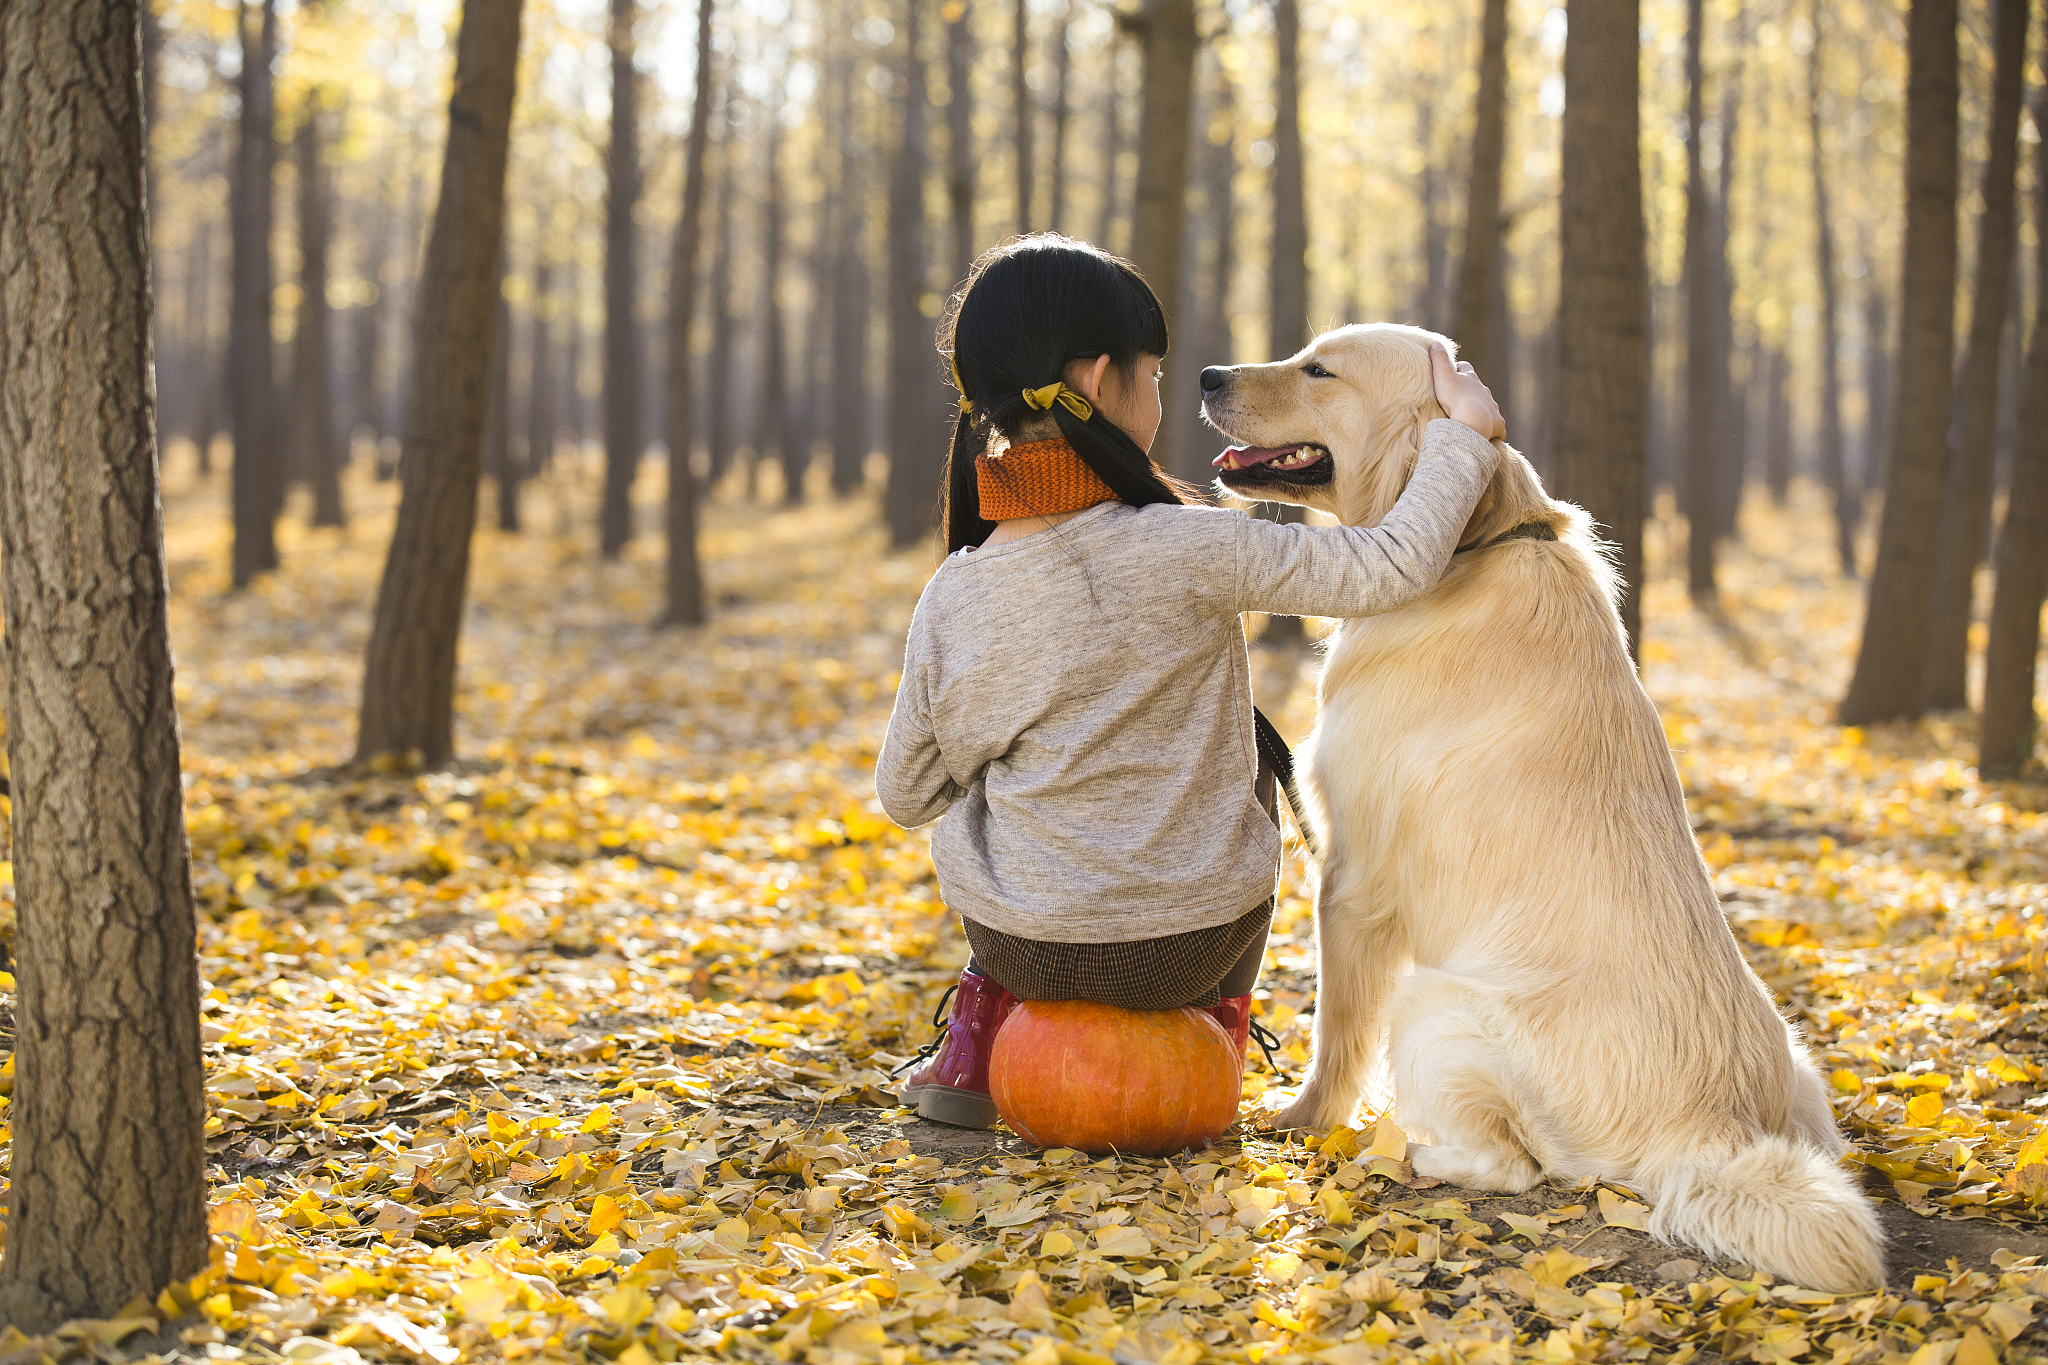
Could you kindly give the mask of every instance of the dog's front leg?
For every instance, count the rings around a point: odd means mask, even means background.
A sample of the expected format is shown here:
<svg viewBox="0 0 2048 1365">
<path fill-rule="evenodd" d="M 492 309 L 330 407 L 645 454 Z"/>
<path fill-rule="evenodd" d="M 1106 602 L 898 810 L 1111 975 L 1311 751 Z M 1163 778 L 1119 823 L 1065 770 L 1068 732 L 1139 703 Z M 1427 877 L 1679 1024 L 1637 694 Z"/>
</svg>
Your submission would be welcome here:
<svg viewBox="0 0 2048 1365">
<path fill-rule="evenodd" d="M 1392 913 L 1374 905 L 1367 887 L 1348 883 L 1340 868 L 1326 864 L 1322 870 L 1315 909 L 1318 946 L 1318 994 L 1313 1026 L 1313 1061 L 1297 1100 L 1274 1118 L 1277 1126 L 1326 1130 L 1351 1122 L 1370 1071 L 1385 1045 L 1383 1013 L 1396 968 L 1405 956 Z"/>
</svg>

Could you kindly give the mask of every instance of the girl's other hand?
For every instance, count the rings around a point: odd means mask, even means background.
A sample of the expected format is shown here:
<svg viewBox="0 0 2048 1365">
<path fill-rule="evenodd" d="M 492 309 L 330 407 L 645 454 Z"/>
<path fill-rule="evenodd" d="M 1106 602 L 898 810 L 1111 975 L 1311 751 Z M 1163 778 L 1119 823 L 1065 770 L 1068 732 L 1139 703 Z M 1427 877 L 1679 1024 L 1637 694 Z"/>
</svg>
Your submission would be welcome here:
<svg viewBox="0 0 2048 1365">
<path fill-rule="evenodd" d="M 1493 396 L 1468 362 L 1453 363 L 1447 349 L 1439 342 L 1432 341 L 1429 348 L 1433 372 L 1435 395 L 1449 417 L 1466 425 L 1488 440 L 1504 439 L 1507 434 L 1505 420 Z"/>
</svg>

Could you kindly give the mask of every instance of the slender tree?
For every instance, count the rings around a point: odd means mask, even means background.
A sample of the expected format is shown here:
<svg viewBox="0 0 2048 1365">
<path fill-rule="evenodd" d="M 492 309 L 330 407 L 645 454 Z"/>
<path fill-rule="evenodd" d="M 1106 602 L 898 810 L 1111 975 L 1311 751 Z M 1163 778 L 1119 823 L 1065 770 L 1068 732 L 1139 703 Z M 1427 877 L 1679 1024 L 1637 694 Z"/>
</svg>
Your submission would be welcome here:
<svg viewBox="0 0 2048 1365">
<path fill-rule="evenodd" d="M 275 427 L 271 325 L 271 239 L 273 204 L 272 171 L 274 159 L 271 65 L 276 49 L 275 0 L 261 0 L 259 15 L 252 17 L 246 0 L 238 0 L 236 13 L 242 60 L 235 168 L 230 188 L 233 266 L 229 348 L 233 443 L 231 576 L 236 589 L 278 566 L 274 522 L 281 472 Z"/>
<path fill-rule="evenodd" d="M 2020 777 L 2033 764 L 2039 726 L 2035 703 L 2043 599 L 2048 593 L 2048 308 L 2036 307 L 2028 351 L 2022 416 L 2004 517 L 1994 553 L 1995 589 L 1988 630 L 1978 768 L 1986 780 Z M 2035 144 L 2036 222 L 2048 222 L 2048 138 Z M 2036 233 L 2036 278 L 2048 280 L 2048 232 Z"/>
<path fill-rule="evenodd" d="M 763 187 L 760 294 L 755 316 L 760 323 L 759 379 L 753 441 L 755 478 L 772 452 L 780 461 L 786 479 L 802 479 L 790 437 L 788 363 L 782 295 L 785 237 L 782 159 L 782 110 L 778 99 L 764 108 L 763 168 L 760 181 Z"/>
<path fill-rule="evenodd" d="M 1141 97 L 1136 192 L 1132 218 L 1131 259 L 1169 309 L 1178 305 L 1187 217 L 1186 211 L 1194 66 L 1198 40 L 1194 0 L 1152 0 L 1143 23 L 1144 72 Z M 1182 393 L 1169 375 L 1162 387 L 1161 401 L 1167 411 L 1195 396 Z"/>
<path fill-rule="evenodd" d="M 971 91 L 974 56 L 971 3 L 967 0 L 953 0 L 940 11 L 946 32 L 948 160 L 947 189 L 950 211 L 952 257 L 949 285 L 956 288 L 966 277 L 974 256 L 974 207 L 976 187 Z"/>
<path fill-rule="evenodd" d="M 1858 725 L 1911 718 L 1924 712 L 1940 521 L 1929 512 L 1941 505 L 1953 378 L 1955 280 L 1957 264 L 1958 61 L 1956 0 L 1912 0 L 1908 24 L 1909 72 L 1907 103 L 1906 232 L 1901 292 L 1899 383 L 1878 549 L 1856 669 L 1840 711 L 1842 723 Z"/>
<path fill-rule="evenodd" d="M 1685 237 L 1687 372 L 1685 435 L 1686 507 L 1688 519 L 1688 592 L 1695 606 L 1707 610 L 1718 606 L 1715 576 L 1716 509 L 1726 414 L 1719 401 L 1726 384 L 1727 359 L 1715 313 L 1721 301 L 1720 278 L 1725 271 L 1725 256 L 1713 225 L 1714 206 L 1710 200 L 1702 157 L 1704 0 L 1689 0 L 1685 56 L 1688 134 L 1686 142 L 1687 182 Z"/>
<path fill-rule="evenodd" d="M 1573 0 L 1564 63 L 1566 105 L 1563 118 L 1560 211 L 1561 260 L 1553 481 L 1557 495 L 1586 506 L 1617 546 L 1626 593 L 1621 612 L 1632 650 L 1639 647 L 1643 574 L 1642 529 L 1648 437 L 1648 283 L 1640 158 L 1639 0 Z"/>
<path fill-rule="evenodd" d="M 414 349 L 415 385 L 406 423 L 404 489 L 380 587 L 368 646 L 356 756 L 358 762 L 415 756 L 429 765 L 445 764 L 453 753 L 453 698 L 460 625 L 481 474 L 482 441 L 494 342 L 509 130 L 515 89 L 522 0 L 463 0 L 440 192 L 422 276 Z"/>
<path fill-rule="evenodd" d="M 2017 242 L 2016 170 L 2030 0 L 1994 0 L 1995 56 L 1990 145 L 1984 167 L 1971 326 L 1960 370 L 1962 414 L 1960 437 L 1948 460 L 1938 542 L 1926 684 L 1926 705 L 1937 712 L 1967 707 L 1968 632 L 1972 614 L 1974 578 L 1989 536 L 2000 382 Z"/>
<path fill-rule="evenodd" d="M 521 529 L 520 500 L 520 471 L 514 455 L 512 435 L 512 309 L 502 284 L 511 277 L 503 265 L 501 250 L 501 286 L 496 300 L 494 319 L 495 336 L 485 432 L 484 463 L 495 493 L 497 529 L 504 533 L 518 533 Z"/>
<path fill-rule="evenodd" d="M 1118 38 L 1114 38 L 1105 53 L 1105 81 L 1102 99 L 1103 139 L 1101 190 L 1094 242 L 1105 249 L 1112 249 L 1112 238 L 1120 202 L 1120 165 L 1126 134 L 1123 93 L 1120 66 L 1122 28 L 1139 21 L 1126 14 L 1119 28 Z"/>
<path fill-rule="evenodd" d="M 1738 3 L 1734 49 L 1721 80 L 1718 183 L 1709 214 L 1708 264 L 1712 278 L 1712 328 L 1709 370 L 1713 385 L 1712 397 L 1726 445 L 1716 462 L 1720 474 L 1715 483 L 1712 528 L 1718 541 L 1735 538 L 1748 467 L 1743 441 L 1748 427 L 1744 395 L 1736 389 L 1732 368 L 1736 352 L 1734 329 L 1735 283 L 1729 252 L 1743 57 L 1751 42 L 1747 6 Z"/>
<path fill-rule="evenodd" d="M 1299 0 L 1274 0 L 1274 30 L 1276 62 L 1274 84 L 1274 133 L 1272 245 L 1269 266 L 1269 358 L 1276 359 L 1293 354 L 1309 340 L 1306 201 L 1303 149 L 1299 110 Z"/>
<path fill-rule="evenodd" d="M 10 0 L 0 6 L 0 565 L 5 616 L 7 748 L 17 931 L 13 1091 L 6 1247 L 0 1263 L 0 1322 L 34 1334 L 73 1318 L 106 1319 L 207 1263 L 203 1081 L 195 923 L 183 813 L 151 372 L 151 293 L 137 0 Z"/>
<path fill-rule="evenodd" d="M 1807 99 L 1815 231 L 1816 265 L 1820 296 L 1819 461 L 1822 480 L 1826 483 L 1833 503 L 1837 561 L 1843 576 L 1853 578 L 1858 574 L 1855 545 L 1860 509 L 1847 477 L 1838 374 L 1840 305 L 1838 301 L 1834 230 L 1824 156 L 1822 103 L 1822 36 L 1825 6 L 1815 0 L 1811 18 L 1813 36 L 1807 63 Z"/>
<path fill-rule="evenodd" d="M 543 240 L 535 250 L 529 312 L 529 373 L 527 385 L 527 422 L 522 472 L 529 478 L 542 474 L 552 459 L 556 416 L 552 315 L 554 302 L 551 296 L 552 272 Z"/>
<path fill-rule="evenodd" d="M 635 0 L 611 0 L 609 31 L 612 89 L 611 136 L 608 152 L 604 283 L 605 287 L 604 416 L 605 474 L 600 523 L 600 548 L 604 559 L 617 559 L 632 537 L 631 491 L 642 451 L 641 351 L 632 313 L 638 289 L 637 246 L 634 218 L 640 189 L 634 44 Z"/>
<path fill-rule="evenodd" d="M 380 385 L 386 306 L 385 265 L 389 257 L 390 211 L 380 197 L 364 207 L 369 223 L 360 240 L 363 254 L 359 267 L 360 276 L 370 284 L 370 297 L 356 309 L 352 321 L 354 354 L 351 369 L 352 390 L 350 430 L 365 429 L 373 440 L 383 434 L 384 424 Z"/>
<path fill-rule="evenodd" d="M 1463 251 L 1457 286 L 1455 332 L 1462 358 L 1469 359 L 1480 374 L 1498 383 L 1506 371 L 1505 310 L 1497 307 L 1501 284 L 1501 201 L 1505 149 L 1507 0 L 1484 0 L 1477 102 Z"/>
<path fill-rule="evenodd" d="M 701 562 L 698 544 L 698 490 L 691 469 L 693 411 L 691 338 L 697 308 L 706 168 L 712 112 L 714 0 L 698 0 L 692 116 L 685 149 L 682 198 L 672 257 L 667 381 L 669 396 L 666 438 L 669 454 L 666 525 L 667 551 L 662 626 L 699 625 L 706 619 Z"/>
<path fill-rule="evenodd" d="M 1050 198 L 1048 225 L 1052 231 L 1063 231 L 1066 220 L 1066 156 L 1070 101 L 1072 0 L 1068 0 L 1061 17 L 1056 39 L 1050 158 Z"/>
<path fill-rule="evenodd" d="M 933 529 L 943 436 L 942 411 L 933 347 L 934 325 L 924 306 L 929 289 L 928 244 L 923 198 L 927 164 L 927 89 L 921 45 L 923 0 L 904 0 L 902 93 L 898 143 L 889 181 L 888 312 L 890 358 L 887 427 L 890 464 L 884 509 L 895 549 L 926 542 Z"/>
<path fill-rule="evenodd" d="M 838 82 L 836 188 L 834 202 L 838 218 L 834 241 L 837 257 L 832 275 L 830 403 L 831 484 L 834 492 L 844 498 L 862 486 L 871 442 L 870 405 L 868 397 L 867 356 L 870 333 L 871 283 L 865 241 L 868 234 L 867 196 L 863 189 L 868 158 L 856 130 L 854 116 L 854 71 L 851 56 L 842 56 L 843 71 Z"/>
<path fill-rule="evenodd" d="M 1018 234 L 1029 233 L 1032 227 L 1035 183 L 1034 124 L 1036 113 L 1028 82 L 1029 60 L 1029 27 L 1028 0 L 1013 0 L 1012 75 L 1015 126 L 1014 141 Z"/>
<path fill-rule="evenodd" d="M 330 390 L 332 318 L 328 295 L 330 212 L 328 181 L 324 164 L 318 91 L 312 93 L 294 141 L 299 182 L 300 274 L 301 293 L 294 344 L 293 433 L 298 465 L 313 492 L 313 526 L 342 527 L 346 520 L 340 488 L 334 401 Z"/>
<path fill-rule="evenodd" d="M 738 164 L 745 151 L 736 138 L 734 99 L 728 87 L 720 96 L 720 111 L 714 122 L 718 134 L 719 166 L 714 216 L 714 259 L 710 274 L 711 345 L 706 360 L 707 407 L 706 430 L 710 482 L 722 480 L 733 461 L 735 440 L 733 366 L 740 328 L 733 310 L 733 277 L 735 273 L 735 203 Z"/>
</svg>

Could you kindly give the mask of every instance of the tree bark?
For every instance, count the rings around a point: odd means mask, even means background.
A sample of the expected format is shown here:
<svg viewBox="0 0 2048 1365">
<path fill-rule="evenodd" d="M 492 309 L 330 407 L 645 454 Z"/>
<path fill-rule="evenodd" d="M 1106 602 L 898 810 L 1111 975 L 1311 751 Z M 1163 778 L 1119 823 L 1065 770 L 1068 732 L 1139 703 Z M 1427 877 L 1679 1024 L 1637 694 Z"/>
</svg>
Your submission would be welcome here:
<svg viewBox="0 0 2048 1365">
<path fill-rule="evenodd" d="M 389 253 L 390 213 L 380 198 L 371 210 L 373 222 L 365 236 L 362 274 L 372 287 L 372 297 L 358 309 L 354 321 L 355 354 L 352 369 L 353 387 L 351 437 L 355 428 L 366 428 L 374 440 L 382 436 L 384 424 L 379 376 L 386 311 L 384 269 Z"/>
<path fill-rule="evenodd" d="M 1017 231 L 1020 235 L 1031 232 L 1035 179 L 1034 121 L 1036 113 L 1028 83 L 1029 53 L 1028 0 L 1014 0 L 1012 57 L 1015 124 L 1014 148 L 1015 152 Z"/>
<path fill-rule="evenodd" d="M 1746 411 L 1733 381 L 1732 366 L 1736 350 L 1734 336 L 1734 275 L 1728 252 L 1742 64 L 1741 57 L 1751 42 L 1746 6 L 1738 5 L 1733 57 L 1721 81 L 1719 123 L 1721 132 L 1718 182 L 1709 217 L 1709 263 L 1713 289 L 1711 372 L 1714 390 L 1712 399 L 1725 441 L 1718 459 L 1712 525 L 1717 541 L 1736 537 L 1741 501 L 1749 471 L 1742 438 L 1746 430 Z"/>
<path fill-rule="evenodd" d="M 1054 232 L 1063 231 L 1066 220 L 1066 147 L 1070 109 L 1071 38 L 1072 5 L 1070 0 L 1060 19 L 1055 56 L 1055 81 L 1052 121 L 1050 159 L 1050 199 L 1048 226 Z"/>
<path fill-rule="evenodd" d="M 1929 510 L 1941 506 L 1953 382 L 1954 298 L 1957 261 L 1958 60 L 1956 0 L 1912 0 L 1908 25 L 1909 71 L 1907 107 L 1906 228 L 1902 278 L 1898 393 L 1877 555 L 1857 665 L 1840 713 L 1842 724 L 1862 725 L 1917 717 L 1924 712 L 1940 521 Z"/>
<path fill-rule="evenodd" d="M 491 371 L 509 130 L 515 90 L 521 15 L 521 0 L 464 0 L 439 200 L 423 269 L 414 353 L 415 385 L 406 424 L 404 490 L 379 592 L 367 654 L 356 761 L 407 759 L 443 766 L 453 755 L 453 703 L 458 641 L 481 473 L 481 440 Z"/>
<path fill-rule="evenodd" d="M 636 0 L 611 0 L 609 37 L 612 79 L 611 139 L 607 160 L 607 207 L 604 275 L 606 307 L 604 370 L 605 477 L 600 518 L 600 549 L 604 559 L 618 559 L 632 537 L 631 491 L 643 448 L 640 354 L 632 318 L 637 292 L 637 241 L 634 218 L 640 186 L 633 28 Z"/>
<path fill-rule="evenodd" d="M 841 57 L 845 67 L 839 86 L 837 183 L 834 201 L 838 216 L 831 319 L 832 342 L 829 414 L 832 463 L 831 485 L 835 493 L 844 498 L 862 486 L 871 440 L 867 374 L 871 285 L 866 252 L 867 216 L 863 150 L 857 141 L 853 115 L 854 70 L 851 57 Z"/>
<path fill-rule="evenodd" d="M 1478 373 L 1498 386 L 1506 372 L 1505 317 L 1497 308 L 1501 279 L 1501 201 L 1505 145 L 1507 0 L 1484 0 L 1479 85 L 1463 251 L 1458 280 L 1455 331 L 1461 357 L 1472 361 Z"/>
<path fill-rule="evenodd" d="M 2018 778 L 2032 766 L 2039 727 L 2035 699 L 2043 601 L 2048 592 L 2048 308 L 2036 308 L 2028 351 L 2023 409 L 2004 518 L 1994 553 L 1995 589 L 1988 630 L 1978 768 L 1986 780 Z M 2048 222 L 2048 139 L 2035 145 L 2036 222 Z M 2048 233 L 2037 233 L 2037 279 L 2048 279 Z"/>
<path fill-rule="evenodd" d="M 1310 327 L 1307 294 L 1307 233 L 1303 151 L 1299 110 L 1299 0 L 1275 0 L 1274 160 L 1272 171 L 1273 214 L 1269 282 L 1268 359 L 1279 359 L 1293 354 L 1309 341 Z"/>
<path fill-rule="evenodd" d="M 763 178 L 762 272 L 756 316 L 761 324 L 758 389 L 753 442 L 756 477 L 772 452 L 779 460 L 786 480 L 801 479 L 790 438 L 787 349 L 781 293 L 785 239 L 781 161 L 782 141 L 782 113 L 779 99 L 765 106 L 763 121 L 765 126 Z"/>
<path fill-rule="evenodd" d="M 312 526 L 337 528 L 346 524 L 339 479 L 340 465 L 336 449 L 335 409 L 331 389 L 332 315 L 327 293 L 330 222 L 329 190 L 323 160 L 319 112 L 316 100 L 310 103 L 295 139 L 300 196 L 301 296 L 294 346 L 294 391 L 293 414 L 298 461 L 311 487 L 314 501 Z"/>
<path fill-rule="evenodd" d="M 946 33 L 946 51 L 949 97 L 947 107 L 948 147 L 948 173 L 947 182 L 952 240 L 951 287 L 956 289 L 966 278 L 974 257 L 974 226 L 975 166 L 973 140 L 971 77 L 974 53 L 971 24 L 972 6 L 965 0 L 956 0 L 941 10 Z"/>
<path fill-rule="evenodd" d="M 1144 67 L 1139 133 L 1139 157 L 1132 223 L 1131 260 L 1155 291 L 1172 324 L 1180 296 L 1187 220 L 1186 207 L 1193 77 L 1198 38 L 1194 0 L 1151 0 L 1143 34 Z M 1160 390 L 1165 412 L 1193 397 L 1181 393 L 1170 371 Z"/>
<path fill-rule="evenodd" d="M 223 376 L 216 361 L 213 292 L 215 280 L 214 247 L 214 222 L 209 218 L 198 225 L 195 235 L 192 297 L 187 344 L 191 353 L 190 385 L 192 418 L 187 433 L 197 448 L 198 471 L 203 477 L 211 474 L 211 444 L 218 431 L 218 400 Z"/>
<path fill-rule="evenodd" d="M 1119 203 L 1119 165 L 1125 138 L 1124 101 L 1119 69 L 1122 36 L 1120 32 L 1113 36 L 1105 52 L 1106 76 L 1103 94 L 1103 167 L 1097 231 L 1092 240 L 1106 250 L 1113 249 L 1112 239 Z"/>
<path fill-rule="evenodd" d="M 1821 301 L 1820 317 L 1819 452 L 1820 473 L 1833 501 L 1836 555 L 1841 574 L 1850 579 L 1858 576 L 1854 538 L 1860 519 L 1860 498 L 1852 491 L 1847 474 L 1840 404 L 1839 363 L 1839 310 L 1834 230 L 1823 154 L 1821 101 L 1822 79 L 1821 37 L 1825 6 L 1815 0 L 1812 16 L 1814 38 L 1808 55 L 1807 78 L 1808 114 L 1815 223 L 1816 265 Z"/>
<path fill-rule="evenodd" d="M 1564 69 L 1566 100 L 1562 129 L 1561 260 L 1553 481 L 1557 495 L 1585 506 L 1617 545 L 1625 592 L 1621 613 L 1632 651 L 1639 648 L 1644 567 L 1642 538 L 1648 429 L 1648 285 L 1639 142 L 1639 0 L 1572 0 Z"/>
<path fill-rule="evenodd" d="M 899 140 L 890 183 L 888 273 L 890 353 L 887 430 L 890 465 L 884 502 L 893 548 L 901 549 L 926 541 L 933 532 L 943 441 L 942 403 L 933 351 L 935 324 L 923 307 L 929 289 L 928 250 L 923 195 L 927 158 L 928 97 L 921 46 L 923 0 L 904 0 L 904 77 Z"/>
<path fill-rule="evenodd" d="M 721 98 L 717 125 L 719 136 L 719 171 L 715 212 L 715 248 L 709 304 L 712 324 L 711 346 L 706 361 L 708 400 L 706 431 L 710 482 L 714 484 L 725 476 L 734 458 L 733 362 L 740 330 L 733 313 L 734 235 L 734 205 L 738 162 L 744 151 L 736 140 L 729 89 Z"/>
<path fill-rule="evenodd" d="M 669 395 L 666 438 L 669 454 L 668 483 L 665 511 L 666 549 L 665 602 L 660 624 L 666 626 L 702 624 L 706 616 L 698 536 L 698 489 L 690 466 L 694 420 L 692 332 L 697 308 L 706 163 L 712 114 L 712 55 L 714 0 L 698 0 L 692 116 L 685 149 L 681 206 L 672 257 L 667 380 Z"/>
<path fill-rule="evenodd" d="M 2017 243 L 2016 170 L 2030 0 L 1995 0 L 1994 15 L 1996 60 L 1989 150 L 1984 172 L 1971 327 L 1960 371 L 1963 388 L 1960 441 L 1948 461 L 1939 534 L 1926 683 L 1929 710 L 1959 710 L 1968 706 L 1967 671 L 1975 575 L 1989 535 L 2002 358 Z"/>
<path fill-rule="evenodd" d="M 495 339 L 485 432 L 485 467 L 491 477 L 495 494 L 497 529 L 507 534 L 521 531 L 520 500 L 520 473 L 513 454 L 511 429 L 512 423 L 512 313 L 509 299 L 504 296 L 502 282 L 508 275 L 501 264 L 501 285 L 495 306 Z"/>
<path fill-rule="evenodd" d="M 231 582 L 237 590 L 278 565 L 275 537 L 277 490 L 281 475 L 275 420 L 271 319 L 272 274 L 271 269 L 273 113 L 270 62 L 276 50 L 275 0 L 261 0 L 260 21 L 252 27 L 246 3 L 237 3 L 237 21 L 242 57 L 238 137 L 231 195 L 233 278 L 229 348 L 233 438 Z"/>
<path fill-rule="evenodd" d="M 151 298 L 137 0 L 11 0 L 0 8 L 0 571 L 5 614 L 7 748 L 11 785 L 18 997 L 6 1250 L 0 1262 L 0 1321 L 34 1334 L 72 1318 L 106 1318 L 206 1264 L 204 1112 L 194 914 L 183 816 L 151 374 Z"/>
<path fill-rule="evenodd" d="M 533 268 L 527 394 L 527 421 L 522 474 L 531 479 L 546 469 L 552 457 L 556 422 L 555 383 L 550 293 L 552 272 L 543 245 L 537 244 Z"/>
<path fill-rule="evenodd" d="M 1713 211 L 1702 162 L 1704 0 L 1689 0 L 1685 54 L 1688 136 L 1686 143 L 1687 181 L 1685 252 L 1687 367 L 1685 438 L 1688 591 L 1696 609 L 1718 608 L 1715 575 L 1716 515 L 1724 434 L 1721 398 L 1727 362 L 1715 316 L 1721 288 L 1715 258 L 1721 249 L 1712 224 Z"/>
</svg>

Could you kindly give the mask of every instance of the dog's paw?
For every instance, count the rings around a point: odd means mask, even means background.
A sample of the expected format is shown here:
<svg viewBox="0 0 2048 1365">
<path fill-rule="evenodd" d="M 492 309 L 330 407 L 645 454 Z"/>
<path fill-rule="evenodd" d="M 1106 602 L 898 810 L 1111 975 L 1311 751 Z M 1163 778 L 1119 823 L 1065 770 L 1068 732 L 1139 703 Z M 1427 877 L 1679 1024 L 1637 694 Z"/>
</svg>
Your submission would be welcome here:
<svg viewBox="0 0 2048 1365">
<path fill-rule="evenodd" d="M 1469 1149 L 1411 1142 L 1408 1149 L 1408 1159 L 1415 1174 L 1468 1189 L 1513 1194 L 1523 1193 L 1541 1181 L 1542 1175 L 1535 1163 L 1523 1153 L 1482 1152 Z"/>
<path fill-rule="evenodd" d="M 1310 1129 L 1323 1132 L 1348 1124 L 1353 1116 L 1356 1105 L 1343 1106 L 1335 1105 L 1320 1097 L 1304 1094 L 1291 1105 L 1273 1116 L 1271 1122 L 1275 1130 L 1298 1129 Z"/>
</svg>

